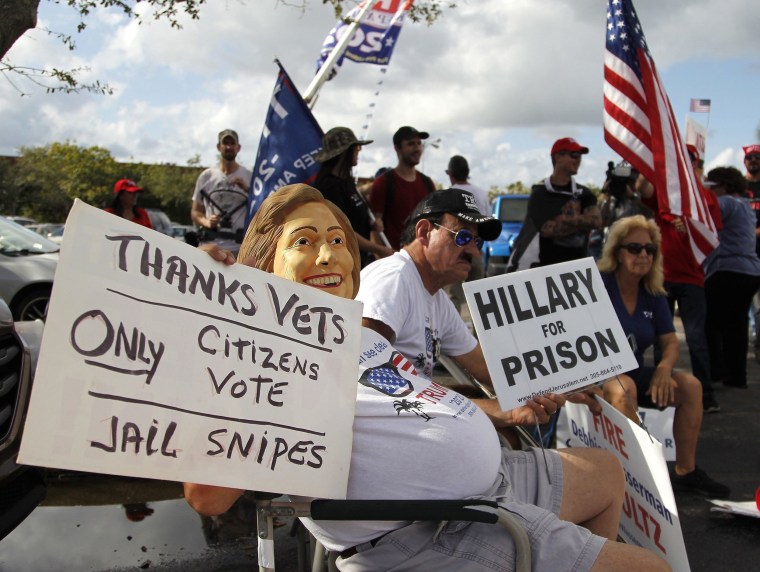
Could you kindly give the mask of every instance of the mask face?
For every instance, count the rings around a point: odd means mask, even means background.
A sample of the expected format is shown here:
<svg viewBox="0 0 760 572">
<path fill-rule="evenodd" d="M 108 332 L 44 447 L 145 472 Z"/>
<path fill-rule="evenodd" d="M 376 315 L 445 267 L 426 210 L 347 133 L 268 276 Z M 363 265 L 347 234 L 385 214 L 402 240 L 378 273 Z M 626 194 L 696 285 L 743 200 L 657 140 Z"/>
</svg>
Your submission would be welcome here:
<svg viewBox="0 0 760 572">
<path fill-rule="evenodd" d="M 284 221 L 282 234 L 277 243 L 273 269 L 275 275 L 320 289 L 345 298 L 352 298 L 354 288 L 352 274 L 354 263 L 353 257 L 347 247 L 345 231 L 332 213 L 323 203 L 311 202 L 300 206 L 293 210 Z"/>
</svg>

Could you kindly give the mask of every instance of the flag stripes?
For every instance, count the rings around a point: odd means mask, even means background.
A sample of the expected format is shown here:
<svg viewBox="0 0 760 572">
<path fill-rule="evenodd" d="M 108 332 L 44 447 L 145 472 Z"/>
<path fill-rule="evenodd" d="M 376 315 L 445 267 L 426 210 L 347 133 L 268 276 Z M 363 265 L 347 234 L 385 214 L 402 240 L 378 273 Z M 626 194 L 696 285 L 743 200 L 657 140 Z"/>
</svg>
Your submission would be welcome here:
<svg viewBox="0 0 760 572">
<path fill-rule="evenodd" d="M 608 145 L 652 183 L 656 190 L 660 214 L 683 217 L 690 236 L 690 245 L 696 261 L 700 263 L 717 244 L 717 232 L 681 137 L 670 102 L 646 43 L 643 31 L 630 0 L 608 0 L 607 49 L 604 60 L 604 111 L 603 116 L 605 139 Z"/>
</svg>

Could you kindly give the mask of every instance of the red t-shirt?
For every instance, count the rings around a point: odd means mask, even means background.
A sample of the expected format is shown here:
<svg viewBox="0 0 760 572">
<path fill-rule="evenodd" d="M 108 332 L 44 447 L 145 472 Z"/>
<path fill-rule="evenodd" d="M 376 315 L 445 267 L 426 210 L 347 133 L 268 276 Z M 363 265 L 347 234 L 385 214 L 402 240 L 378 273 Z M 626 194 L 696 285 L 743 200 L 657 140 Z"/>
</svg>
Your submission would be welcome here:
<svg viewBox="0 0 760 572">
<path fill-rule="evenodd" d="M 146 210 L 139 207 L 137 207 L 133 209 L 134 211 L 134 216 L 131 221 L 151 229 L 153 228 L 148 214 Z M 115 214 L 113 209 L 110 207 L 108 207 L 103 210 L 110 213 Z"/>
<path fill-rule="evenodd" d="M 381 214 L 384 227 L 384 232 L 394 250 L 400 250 L 400 237 L 405 225 L 406 220 L 420 201 L 428 195 L 429 189 L 420 173 L 416 173 L 416 179 L 412 182 L 406 181 L 396 174 L 394 170 L 390 170 L 374 180 L 369 200 L 373 212 Z M 385 212 L 388 183 L 386 177 L 393 176 L 393 196 L 388 207 L 389 212 Z"/>
<path fill-rule="evenodd" d="M 694 284 L 700 286 L 704 286 L 704 271 L 701 265 L 697 263 L 693 255 L 687 234 L 678 232 L 673 222 L 673 217 L 659 213 L 656 191 L 649 199 L 642 199 L 643 203 L 655 213 L 655 220 L 662 234 L 662 249 L 664 272 L 664 280 L 668 282 Z M 718 201 L 713 193 L 700 186 L 709 211 L 718 230 L 722 229 L 722 221 Z"/>
</svg>

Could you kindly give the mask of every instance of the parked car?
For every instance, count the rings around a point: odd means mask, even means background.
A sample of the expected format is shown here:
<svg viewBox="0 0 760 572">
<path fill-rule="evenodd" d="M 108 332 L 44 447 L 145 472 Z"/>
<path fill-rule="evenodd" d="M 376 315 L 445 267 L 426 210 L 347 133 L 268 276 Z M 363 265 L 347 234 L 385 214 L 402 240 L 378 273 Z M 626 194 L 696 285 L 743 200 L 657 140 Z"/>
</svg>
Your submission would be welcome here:
<svg viewBox="0 0 760 572">
<path fill-rule="evenodd" d="M 36 232 L 51 241 L 57 244 L 61 244 L 63 236 L 64 224 L 62 223 L 41 223 L 27 226 L 27 228 Z"/>
<path fill-rule="evenodd" d="M 196 227 L 189 225 L 183 225 L 176 223 L 172 223 L 172 236 L 176 239 L 181 241 L 185 241 L 185 237 L 188 232 L 192 232 L 196 231 Z"/>
<path fill-rule="evenodd" d="M 153 229 L 167 235 L 172 236 L 172 223 L 167 214 L 159 209 L 147 208 L 146 210 L 149 216 Z"/>
<path fill-rule="evenodd" d="M 0 296 L 11 310 L 14 319 L 18 321 L 44 319 L 46 313 L 59 256 L 59 246 L 36 233 L 5 218 L 0 216 Z"/>
<path fill-rule="evenodd" d="M 22 226 L 28 226 L 38 224 L 35 220 L 30 218 L 19 216 L 6 216 L 5 218 Z"/>
<path fill-rule="evenodd" d="M 485 276 L 494 276 L 504 273 L 516 239 L 522 227 L 527 211 L 529 195 L 498 195 L 492 203 L 492 215 L 502 221 L 502 232 L 495 240 L 485 242 L 483 246 L 483 260 Z"/>
<path fill-rule="evenodd" d="M 21 336 L 17 330 L 22 324 L 15 325 L 9 307 L 0 299 L 0 540 L 26 518 L 45 497 L 46 490 L 41 469 L 19 465 L 16 461 L 31 390 L 34 361 L 39 349 L 38 343 L 41 338 L 41 322 L 24 322 L 27 334 Z M 25 342 L 26 335 L 35 332 L 36 348 Z"/>
</svg>

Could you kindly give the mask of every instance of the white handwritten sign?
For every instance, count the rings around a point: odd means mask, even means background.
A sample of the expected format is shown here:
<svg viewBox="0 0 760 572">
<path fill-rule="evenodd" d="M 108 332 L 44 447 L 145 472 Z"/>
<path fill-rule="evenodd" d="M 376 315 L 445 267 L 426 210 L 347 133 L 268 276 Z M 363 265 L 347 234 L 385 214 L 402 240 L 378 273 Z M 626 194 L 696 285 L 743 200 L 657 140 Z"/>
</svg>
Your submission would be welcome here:
<svg viewBox="0 0 760 572">
<path fill-rule="evenodd" d="M 19 461 L 27 464 L 86 471 L 184 481 L 329 498 L 345 498 L 350 461 L 359 354 L 361 305 L 242 265 L 225 266 L 195 248 L 77 201 L 70 214 L 56 276 Z"/>
<path fill-rule="evenodd" d="M 626 486 L 625 496 L 619 531 L 620 536 L 628 543 L 644 547 L 664 558 L 674 570 L 689 572 L 689 565 L 677 509 L 661 444 L 602 399 L 596 399 L 603 406 L 601 415 L 593 415 L 587 407 L 567 402 L 564 410 L 574 430 L 574 437 L 568 442 L 557 442 L 574 447 L 593 447 L 606 449 L 615 454 L 623 466 Z"/>
<path fill-rule="evenodd" d="M 534 396 L 546 393 L 568 393 L 638 367 L 593 259 L 588 258 L 469 282 L 463 285 L 467 301 L 500 405 L 504 410 L 518 407 Z"/>
</svg>

